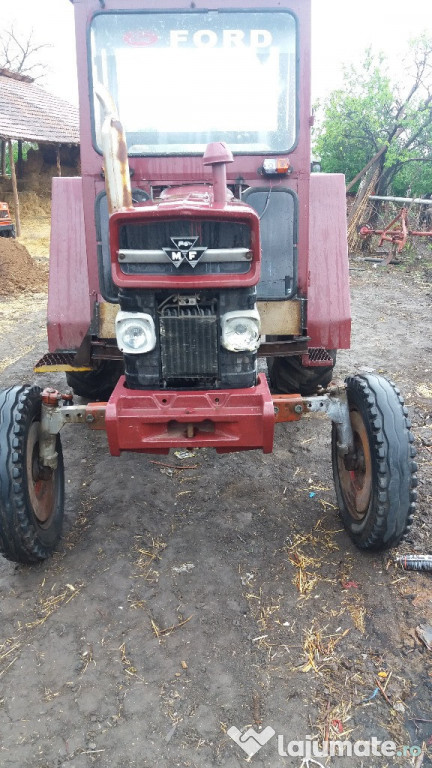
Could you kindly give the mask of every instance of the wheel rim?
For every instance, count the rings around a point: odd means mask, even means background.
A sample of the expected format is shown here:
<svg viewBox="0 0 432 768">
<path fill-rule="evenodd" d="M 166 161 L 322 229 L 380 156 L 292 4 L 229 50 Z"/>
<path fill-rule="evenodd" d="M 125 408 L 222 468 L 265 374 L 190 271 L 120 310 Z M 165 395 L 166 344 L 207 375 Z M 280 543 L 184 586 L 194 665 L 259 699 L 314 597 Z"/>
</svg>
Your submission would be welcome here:
<svg viewBox="0 0 432 768">
<path fill-rule="evenodd" d="M 54 512 L 56 491 L 55 484 L 55 472 L 47 467 L 41 467 L 39 461 L 39 438 L 40 422 L 35 421 L 31 425 L 28 433 L 27 442 L 26 460 L 27 480 L 28 493 L 33 513 L 38 523 L 46 526 Z"/>
<path fill-rule="evenodd" d="M 357 520 L 362 520 L 368 512 L 372 491 L 372 466 L 369 440 L 365 424 L 359 412 L 353 409 L 350 413 L 351 424 L 353 432 L 355 453 L 356 457 L 353 468 L 347 469 L 344 457 L 338 456 L 338 466 L 341 489 L 350 515 Z"/>
</svg>

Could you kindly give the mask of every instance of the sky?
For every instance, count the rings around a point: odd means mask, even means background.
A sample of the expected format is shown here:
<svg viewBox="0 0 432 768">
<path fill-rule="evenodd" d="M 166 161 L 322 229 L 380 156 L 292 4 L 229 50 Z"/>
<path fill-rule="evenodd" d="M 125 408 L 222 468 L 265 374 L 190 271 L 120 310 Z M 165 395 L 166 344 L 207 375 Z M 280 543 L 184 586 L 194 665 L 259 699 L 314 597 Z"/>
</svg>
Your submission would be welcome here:
<svg viewBox="0 0 432 768">
<path fill-rule="evenodd" d="M 325 97 L 328 93 L 342 85 L 342 64 L 359 63 L 366 48 L 372 46 L 373 50 L 384 52 L 389 59 L 390 71 L 403 77 L 401 70 L 401 60 L 407 48 L 408 41 L 427 31 L 432 39 L 432 0 L 352 0 L 312 0 L 312 81 L 313 99 Z"/>
<path fill-rule="evenodd" d="M 370 45 L 376 50 L 380 50 L 388 55 L 394 71 L 398 68 L 409 39 L 417 36 L 424 31 L 429 31 L 432 39 L 432 0 L 339 0 L 312 0 L 312 52 L 312 80 L 313 100 L 325 98 L 332 90 L 342 85 L 342 65 L 359 62 L 366 47 Z M 12 22 L 17 33 L 27 35 L 32 28 L 36 43 L 48 43 L 51 47 L 44 49 L 41 53 L 47 61 L 49 71 L 40 85 L 72 102 L 77 104 L 73 7 L 68 0 L 1 0 L 0 29 L 7 28 Z"/>
</svg>

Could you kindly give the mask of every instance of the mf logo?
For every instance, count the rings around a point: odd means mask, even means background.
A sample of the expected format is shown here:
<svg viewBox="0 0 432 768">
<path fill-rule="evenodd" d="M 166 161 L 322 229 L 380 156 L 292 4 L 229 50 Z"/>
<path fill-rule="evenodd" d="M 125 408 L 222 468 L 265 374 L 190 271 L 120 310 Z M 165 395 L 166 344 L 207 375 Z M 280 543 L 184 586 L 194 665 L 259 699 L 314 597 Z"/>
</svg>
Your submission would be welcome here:
<svg viewBox="0 0 432 768">
<path fill-rule="evenodd" d="M 195 247 L 199 237 L 193 237 L 189 238 L 185 237 L 172 237 L 170 238 L 175 248 L 169 247 L 164 247 L 163 250 L 177 269 L 183 262 L 187 262 L 190 266 L 194 268 L 203 254 L 208 249 L 205 247 Z"/>
<path fill-rule="evenodd" d="M 269 726 L 260 732 L 256 732 L 253 728 L 249 728 L 243 735 L 235 726 L 231 726 L 227 732 L 227 733 L 237 745 L 241 747 L 248 756 L 251 757 L 257 753 L 275 734 L 275 730 Z"/>
</svg>

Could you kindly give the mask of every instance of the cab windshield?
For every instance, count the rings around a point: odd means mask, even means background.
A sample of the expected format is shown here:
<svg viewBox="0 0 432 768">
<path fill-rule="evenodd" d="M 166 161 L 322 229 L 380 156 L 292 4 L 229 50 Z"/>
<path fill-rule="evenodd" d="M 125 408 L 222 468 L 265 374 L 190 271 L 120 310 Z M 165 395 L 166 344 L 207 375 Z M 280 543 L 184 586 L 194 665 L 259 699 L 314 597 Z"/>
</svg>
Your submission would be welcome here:
<svg viewBox="0 0 432 768">
<path fill-rule="evenodd" d="M 208 142 L 225 140 L 235 153 L 288 152 L 295 144 L 296 122 L 296 24 L 293 16 L 286 12 L 210 12 L 179 13 L 100 13 L 93 18 L 90 33 L 90 45 L 92 84 L 102 83 L 114 97 L 125 131 L 130 155 L 194 154 L 203 152 Z M 94 96 L 93 107 L 95 144 L 100 148 L 101 110 Z"/>
</svg>

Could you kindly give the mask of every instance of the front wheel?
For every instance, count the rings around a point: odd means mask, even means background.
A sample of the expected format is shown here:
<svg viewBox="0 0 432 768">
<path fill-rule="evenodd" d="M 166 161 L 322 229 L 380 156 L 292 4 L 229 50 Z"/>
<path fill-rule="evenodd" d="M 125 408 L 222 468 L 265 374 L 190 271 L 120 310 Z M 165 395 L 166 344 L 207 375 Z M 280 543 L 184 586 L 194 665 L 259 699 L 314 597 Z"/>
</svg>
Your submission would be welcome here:
<svg viewBox="0 0 432 768">
<path fill-rule="evenodd" d="M 41 391 L 39 387 L 13 387 L 0 392 L 0 552 L 9 560 L 22 563 L 33 563 L 46 559 L 54 550 L 61 536 L 64 506 L 64 470 L 60 437 L 57 436 L 56 450 L 58 455 L 58 464 L 55 470 L 39 465 L 39 446 L 41 403 Z"/>
<path fill-rule="evenodd" d="M 415 508 L 416 494 L 414 490 L 417 484 L 415 474 L 417 466 L 413 459 L 416 453 L 405 406 L 399 391 L 393 383 L 383 377 L 374 375 L 348 377 L 346 381 L 348 402 L 354 439 L 354 456 L 348 457 L 339 455 L 337 447 L 337 431 L 334 425 L 332 435 L 332 454 L 333 474 L 337 499 L 342 520 L 351 538 L 359 548 L 367 550 L 383 550 L 398 544 L 410 525 Z"/>
</svg>

